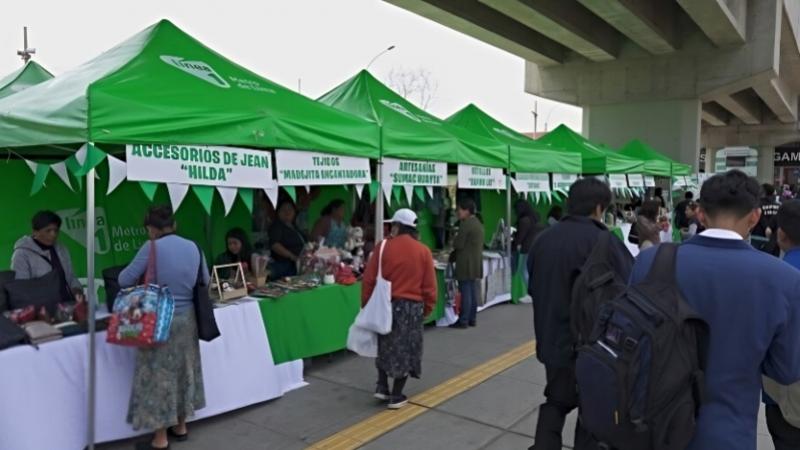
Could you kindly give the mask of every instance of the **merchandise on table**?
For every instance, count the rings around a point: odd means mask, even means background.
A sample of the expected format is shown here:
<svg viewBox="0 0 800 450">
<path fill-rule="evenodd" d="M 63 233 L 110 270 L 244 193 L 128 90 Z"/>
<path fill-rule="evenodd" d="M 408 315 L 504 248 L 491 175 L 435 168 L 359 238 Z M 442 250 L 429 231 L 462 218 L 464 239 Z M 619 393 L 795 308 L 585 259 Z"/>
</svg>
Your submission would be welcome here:
<svg viewBox="0 0 800 450">
<path fill-rule="evenodd" d="M 248 288 L 244 273 L 243 267 L 241 263 L 233 263 L 235 264 L 213 265 L 211 279 L 209 286 L 210 297 L 214 300 L 225 302 L 238 299 L 248 295 Z M 223 277 L 222 274 L 232 274 L 232 276 L 227 277 Z"/>
</svg>

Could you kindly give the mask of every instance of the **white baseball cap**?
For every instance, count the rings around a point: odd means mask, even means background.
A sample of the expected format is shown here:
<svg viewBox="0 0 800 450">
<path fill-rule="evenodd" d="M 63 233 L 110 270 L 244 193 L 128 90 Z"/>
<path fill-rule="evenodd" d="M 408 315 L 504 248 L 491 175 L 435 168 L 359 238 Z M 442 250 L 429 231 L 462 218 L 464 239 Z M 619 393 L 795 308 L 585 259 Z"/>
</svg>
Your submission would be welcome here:
<svg viewBox="0 0 800 450">
<path fill-rule="evenodd" d="M 417 214 L 413 211 L 407 208 L 403 208 L 396 211 L 391 220 L 384 221 L 387 223 L 397 223 L 414 228 L 418 227 L 417 226 Z"/>
</svg>

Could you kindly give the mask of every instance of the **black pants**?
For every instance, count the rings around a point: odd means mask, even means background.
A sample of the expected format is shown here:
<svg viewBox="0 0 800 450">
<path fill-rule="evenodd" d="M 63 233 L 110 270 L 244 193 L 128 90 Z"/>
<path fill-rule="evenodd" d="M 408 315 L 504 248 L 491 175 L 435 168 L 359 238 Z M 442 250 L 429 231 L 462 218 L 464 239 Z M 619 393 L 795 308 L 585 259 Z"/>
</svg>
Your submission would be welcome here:
<svg viewBox="0 0 800 450">
<path fill-rule="evenodd" d="M 793 426 L 786 421 L 777 405 L 766 405 L 766 415 L 767 425 L 775 446 L 775 450 L 793 450 L 800 449 L 800 429 Z"/>
<path fill-rule="evenodd" d="M 575 369 L 574 364 L 567 367 L 556 367 L 546 366 L 547 385 L 544 394 L 546 398 L 546 402 L 540 406 L 534 445 L 529 450 L 563 450 L 562 435 L 566 417 L 569 413 L 578 407 L 578 400 Z M 575 450 L 595 450 L 599 447 L 578 421 L 575 432 Z"/>
</svg>

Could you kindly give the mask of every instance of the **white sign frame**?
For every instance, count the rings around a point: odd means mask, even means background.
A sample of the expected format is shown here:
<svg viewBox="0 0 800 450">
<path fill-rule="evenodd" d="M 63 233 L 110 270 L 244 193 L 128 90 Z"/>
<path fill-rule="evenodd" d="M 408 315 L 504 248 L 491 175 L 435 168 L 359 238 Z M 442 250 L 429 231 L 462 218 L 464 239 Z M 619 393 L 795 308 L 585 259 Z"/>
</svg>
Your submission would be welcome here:
<svg viewBox="0 0 800 450">
<path fill-rule="evenodd" d="M 613 189 L 624 189 L 628 188 L 627 178 L 625 174 L 609 174 L 608 178 L 609 182 L 609 186 Z"/>
<path fill-rule="evenodd" d="M 506 178 L 503 169 L 483 167 L 463 164 L 458 164 L 458 187 L 464 189 L 491 190 L 506 190 Z"/>
<path fill-rule="evenodd" d="M 538 193 L 548 193 L 552 192 L 550 175 L 547 173 L 523 173 L 517 172 L 514 178 L 512 178 L 515 190 L 519 193 L 527 193 L 531 192 Z"/>
<path fill-rule="evenodd" d="M 278 186 L 319 186 L 342 185 L 368 185 L 372 181 L 369 158 L 334 155 L 318 152 L 276 149 L 276 169 Z"/>
<path fill-rule="evenodd" d="M 159 144 L 127 144 L 126 149 L 126 178 L 130 181 L 142 181 L 160 183 L 171 183 L 220 187 L 264 189 L 273 187 L 275 183 L 272 168 L 272 153 L 268 151 L 222 146 Z"/>
<path fill-rule="evenodd" d="M 641 189 L 645 189 L 645 183 L 643 175 L 639 174 L 627 174 L 628 181 L 628 185 L 632 188 Z"/>
<path fill-rule="evenodd" d="M 656 187 L 656 184 L 655 177 L 651 175 L 645 175 L 644 178 L 645 187 L 648 188 L 652 188 Z"/>
<path fill-rule="evenodd" d="M 578 181 L 579 177 L 577 174 L 553 173 L 552 183 L 552 187 L 553 191 L 560 190 L 567 193 L 571 185 Z"/>
<path fill-rule="evenodd" d="M 447 167 L 447 163 L 441 162 L 406 160 L 402 159 L 384 158 L 382 170 L 381 183 L 385 189 L 395 186 L 435 186 L 446 187 L 448 184 Z"/>
</svg>

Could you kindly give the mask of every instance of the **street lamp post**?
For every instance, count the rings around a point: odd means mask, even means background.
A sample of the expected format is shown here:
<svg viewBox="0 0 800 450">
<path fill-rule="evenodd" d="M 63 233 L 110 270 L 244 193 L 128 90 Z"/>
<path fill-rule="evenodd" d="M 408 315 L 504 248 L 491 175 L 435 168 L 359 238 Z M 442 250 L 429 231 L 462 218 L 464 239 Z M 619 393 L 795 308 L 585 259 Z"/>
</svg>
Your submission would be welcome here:
<svg viewBox="0 0 800 450">
<path fill-rule="evenodd" d="M 370 69 L 368 68 L 379 58 L 386 53 L 394 49 L 395 49 L 395 45 L 392 45 L 386 49 L 382 51 L 373 58 L 370 61 L 366 67 L 366 69 Z"/>
</svg>

